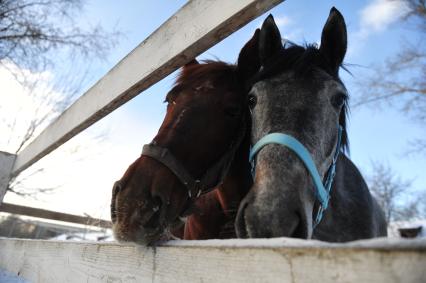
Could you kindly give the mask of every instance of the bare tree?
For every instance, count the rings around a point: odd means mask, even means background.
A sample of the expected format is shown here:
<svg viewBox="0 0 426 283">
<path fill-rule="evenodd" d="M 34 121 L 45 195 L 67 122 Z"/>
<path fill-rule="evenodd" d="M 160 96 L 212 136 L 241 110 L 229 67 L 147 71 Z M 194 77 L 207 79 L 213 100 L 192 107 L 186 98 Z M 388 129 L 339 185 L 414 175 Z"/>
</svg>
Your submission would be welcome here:
<svg viewBox="0 0 426 283">
<path fill-rule="evenodd" d="M 17 87 L 17 93 L 10 93 L 16 97 L 12 100 L 19 100 L 18 107 L 13 107 L 13 105 L 8 105 L 7 99 L 0 107 L 0 131 L 5 138 L 0 141 L 0 146 L 4 150 L 17 154 L 37 136 L 41 131 L 64 111 L 74 99 L 75 95 L 80 93 L 80 82 L 76 81 L 71 81 L 67 78 L 57 79 L 54 84 L 49 77 L 45 78 L 45 73 L 35 73 L 27 76 L 25 85 L 15 81 L 9 83 L 14 83 Z M 51 193 L 58 189 L 62 184 L 35 186 L 33 180 L 47 171 L 43 164 L 38 163 L 16 176 L 10 180 L 7 191 L 23 197 L 29 197 L 36 198 L 41 194 Z M 66 146 L 59 149 L 62 152 L 66 151 L 67 159 L 77 162 L 88 157 L 88 149 L 83 146 L 80 145 L 76 146 Z M 104 132 L 90 135 L 91 141 L 101 142 L 106 136 Z M 13 76 L 9 72 L 4 80 L 13 80 Z"/>
<path fill-rule="evenodd" d="M 405 2 L 408 8 L 407 13 L 403 16 L 402 20 L 407 21 L 412 19 L 417 20 L 418 29 L 424 32 L 426 29 L 426 1 L 424 0 L 405 0 Z"/>
<path fill-rule="evenodd" d="M 374 69 L 374 73 L 372 77 L 362 81 L 364 89 L 369 91 L 363 97 L 361 101 L 354 105 L 354 107 L 375 102 L 380 102 L 385 101 L 393 104 L 397 98 L 399 102 L 403 102 L 401 110 L 417 118 L 422 121 L 426 121 L 426 48 L 422 46 L 406 45 L 397 55 L 387 60 L 385 64 Z"/>
<path fill-rule="evenodd" d="M 361 93 L 363 93 L 358 102 L 353 105 L 354 108 L 362 105 L 371 104 L 385 103 L 396 106 L 404 113 L 418 121 L 423 125 L 426 120 L 426 17 L 426 0 L 404 0 L 407 10 L 406 14 L 401 18 L 401 23 L 405 24 L 406 28 L 414 29 L 420 36 L 415 42 L 411 42 L 404 40 L 398 53 L 387 59 L 385 63 L 372 68 L 373 71 L 360 80 L 359 87 Z M 422 139 L 413 142 L 415 150 L 426 150 L 426 142 Z"/>
<path fill-rule="evenodd" d="M 46 66 L 53 63 L 51 52 L 66 49 L 72 54 L 84 55 L 88 58 L 94 57 L 99 58 L 103 58 L 114 44 L 114 40 L 116 33 L 106 33 L 100 25 L 87 29 L 78 26 L 75 20 L 82 10 L 83 6 L 83 1 L 79 0 L 0 0 L 0 62 L 3 64 L 8 62 L 12 62 L 21 69 L 28 69 L 34 71 L 41 71 L 45 70 Z"/>
<path fill-rule="evenodd" d="M 114 46 L 119 33 L 115 32 L 106 33 L 100 25 L 83 29 L 75 19 L 83 8 L 83 1 L 79 0 L 0 0 L 0 69 L 7 69 L 20 84 L 21 90 L 25 93 L 29 108 L 18 108 L 12 113 L 6 109 L 8 105 L 0 105 L 0 131 L 8 139 L 0 143 L 8 152 L 19 153 L 46 126 L 70 105 L 80 91 L 85 79 L 85 71 L 73 72 L 72 67 L 60 74 L 53 76 L 51 71 L 55 65 L 57 54 L 67 54 L 66 58 L 73 62 L 79 59 L 104 59 L 109 50 Z M 34 197 L 38 194 L 51 192 L 59 186 L 45 187 L 33 187 L 28 185 L 33 177 L 43 173 L 46 168 L 34 166 L 22 174 L 13 177 L 9 184 L 8 191 L 24 197 Z M 102 138 L 101 135 L 94 138 Z M 74 64 L 69 62 L 70 67 Z"/>
<path fill-rule="evenodd" d="M 387 165 L 380 163 L 373 163 L 372 173 L 368 179 L 369 187 L 371 191 L 384 211 L 387 222 L 402 220 L 409 220 L 411 219 L 425 216 L 422 210 L 424 209 L 423 204 L 426 200 L 426 194 L 414 192 L 411 188 L 411 181 L 403 180 Z"/>
</svg>

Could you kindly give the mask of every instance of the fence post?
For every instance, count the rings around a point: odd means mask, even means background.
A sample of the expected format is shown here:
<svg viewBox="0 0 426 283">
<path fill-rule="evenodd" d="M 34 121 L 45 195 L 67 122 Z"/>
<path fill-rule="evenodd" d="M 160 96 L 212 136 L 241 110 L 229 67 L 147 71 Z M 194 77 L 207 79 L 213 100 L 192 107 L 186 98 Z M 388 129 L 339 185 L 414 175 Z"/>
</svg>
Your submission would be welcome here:
<svg viewBox="0 0 426 283">
<path fill-rule="evenodd" d="M 6 152 L 0 151 L 0 205 L 1 205 L 9 183 L 12 169 L 16 156 L 15 154 L 11 154 Z"/>
</svg>

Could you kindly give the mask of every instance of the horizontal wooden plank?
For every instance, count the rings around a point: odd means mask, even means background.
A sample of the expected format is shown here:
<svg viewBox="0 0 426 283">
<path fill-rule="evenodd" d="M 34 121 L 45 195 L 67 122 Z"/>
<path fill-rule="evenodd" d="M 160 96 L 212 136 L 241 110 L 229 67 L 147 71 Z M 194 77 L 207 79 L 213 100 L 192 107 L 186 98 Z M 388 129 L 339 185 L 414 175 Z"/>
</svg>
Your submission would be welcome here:
<svg viewBox="0 0 426 283">
<path fill-rule="evenodd" d="M 7 203 L 2 203 L 0 206 L 0 212 L 5 212 L 15 214 L 47 219 L 60 221 L 79 224 L 99 227 L 104 228 L 112 228 L 112 223 L 110 221 L 94 218 L 80 216 L 53 211 L 42 209 L 23 206 Z"/>
<path fill-rule="evenodd" d="M 191 0 L 113 68 L 39 135 L 35 140 L 19 153 L 13 168 L 13 175 L 17 174 L 28 167 L 77 134 L 82 131 L 172 72 L 250 21 L 284 0 L 241 0 L 237 1 L 221 0 Z"/>
<path fill-rule="evenodd" d="M 155 248 L 107 243 L 60 242 L 34 240 L 0 239 L 0 268 L 19 275 L 31 282 L 183 282 L 319 282 L 323 283 L 332 282 L 423 282 L 426 277 L 426 240 L 377 240 L 363 241 L 346 244 L 334 244 L 283 238 L 268 240 L 224 240 L 202 241 L 173 241 Z"/>
</svg>

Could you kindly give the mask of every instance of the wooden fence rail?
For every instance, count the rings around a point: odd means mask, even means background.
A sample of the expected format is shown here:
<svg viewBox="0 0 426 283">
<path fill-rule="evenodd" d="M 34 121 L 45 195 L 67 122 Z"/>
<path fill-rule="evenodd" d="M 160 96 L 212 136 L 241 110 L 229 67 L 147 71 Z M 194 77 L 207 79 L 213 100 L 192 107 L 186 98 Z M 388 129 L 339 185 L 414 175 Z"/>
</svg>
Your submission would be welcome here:
<svg viewBox="0 0 426 283">
<path fill-rule="evenodd" d="M 426 282 L 426 239 L 402 240 L 382 239 L 356 242 L 345 244 L 334 244 L 283 238 L 270 240 L 248 240 L 174 241 L 154 248 L 112 243 L 95 243 L 5 239 L 0 238 L 0 267 L 32 282 L 242 282 L 387 282 Z M 30 144 L 17 155 L 0 152 L 0 210 L 20 214 L 82 224 L 90 224 L 103 227 L 111 227 L 109 221 L 95 219 L 38 209 L 7 204 L 1 205 L 10 177 L 18 174 L 67 141 L 116 109 L 187 62 L 218 42 L 248 22 L 284 0 L 191 0 L 113 68 L 52 123 Z"/>
<path fill-rule="evenodd" d="M 17 155 L 11 175 L 16 175 L 82 131 L 166 76 L 201 53 L 264 12 L 284 0 L 240 0 L 236 1 L 222 0 L 192 0 L 185 5 L 114 67 L 40 134 L 37 138 Z"/>
<path fill-rule="evenodd" d="M 96 226 L 102 228 L 112 228 L 112 224 L 111 221 L 89 217 L 75 215 L 58 212 L 42 209 L 29 207 L 6 203 L 2 203 L 0 206 L 0 212 L 5 212 L 15 214 L 28 216 L 47 219 L 60 221 L 72 223 L 92 226 Z"/>
<path fill-rule="evenodd" d="M 191 0 L 165 22 L 145 40 L 124 58 L 84 94 L 66 110 L 26 147 L 16 155 L 0 152 L 0 205 L 2 202 L 10 177 L 15 176 L 79 133 L 104 117 L 128 101 L 178 68 L 240 28 L 247 23 L 284 0 L 240 0 L 236 1 L 222 0 Z"/>
<path fill-rule="evenodd" d="M 64 242 L 57 241 L 24 240 L 0 238 L 0 268 L 33 282 L 198 282 L 357 282 L 426 282 L 426 239 L 406 240 L 380 239 L 341 244 L 335 244 L 284 238 L 268 240 L 259 239 L 251 240 L 172 241 L 158 247 L 145 247 L 112 243 Z M 112 225 L 109 221 L 2 203 L 10 176 L 15 176 L 70 139 L 119 107 L 184 64 L 267 10 L 278 4 L 283 0 L 191 0 L 113 68 L 52 123 L 30 144 L 17 155 L 0 152 L 0 211 L 108 228 Z"/>
<path fill-rule="evenodd" d="M 268 240 L 222 240 L 200 241 L 173 241 L 164 246 L 152 248 L 112 243 L 95 243 L 44 241 L 39 240 L 29 241 L 14 239 L 0 239 L 0 268 L 20 276 L 34 283 L 81 282 L 258 282 L 319 282 L 323 283 L 334 282 L 344 283 L 348 282 L 419 283 L 426 281 L 426 240 L 400 240 L 380 239 L 355 242 L 347 244 L 331 244 L 321 242 L 282 238 Z"/>
</svg>

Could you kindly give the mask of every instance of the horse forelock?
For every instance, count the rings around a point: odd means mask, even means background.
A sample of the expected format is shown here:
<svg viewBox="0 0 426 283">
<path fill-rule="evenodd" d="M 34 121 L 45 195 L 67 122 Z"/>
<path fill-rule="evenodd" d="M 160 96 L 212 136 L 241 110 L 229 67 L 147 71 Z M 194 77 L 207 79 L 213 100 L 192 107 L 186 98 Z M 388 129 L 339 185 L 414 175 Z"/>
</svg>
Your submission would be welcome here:
<svg viewBox="0 0 426 283">
<path fill-rule="evenodd" d="M 225 86 L 237 86 L 238 82 L 236 72 L 236 66 L 225 62 L 219 61 L 206 60 L 199 64 L 193 64 L 186 66 L 182 68 L 176 79 L 173 89 L 179 89 L 186 86 L 192 86 L 196 87 L 199 82 L 209 80 L 217 83 L 218 86 L 224 85 Z"/>
</svg>

